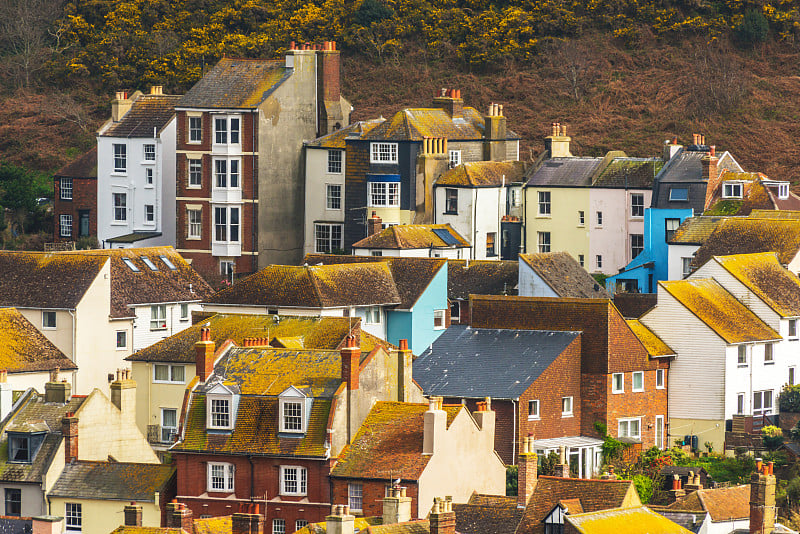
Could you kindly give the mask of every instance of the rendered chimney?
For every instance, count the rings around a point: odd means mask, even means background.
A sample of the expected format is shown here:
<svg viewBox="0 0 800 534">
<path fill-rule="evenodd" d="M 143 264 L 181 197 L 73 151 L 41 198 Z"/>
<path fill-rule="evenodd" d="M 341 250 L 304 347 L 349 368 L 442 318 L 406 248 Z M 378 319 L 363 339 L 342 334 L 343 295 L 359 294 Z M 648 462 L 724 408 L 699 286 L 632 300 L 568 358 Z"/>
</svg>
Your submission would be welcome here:
<svg viewBox="0 0 800 534">
<path fill-rule="evenodd" d="M 133 103 L 128 97 L 127 92 L 120 91 L 116 92 L 115 99 L 111 102 L 112 116 L 112 122 L 119 122 L 131 108 Z"/>
<path fill-rule="evenodd" d="M 408 347 L 408 342 L 406 338 L 399 341 L 399 349 L 397 353 L 398 383 L 398 401 L 403 402 L 409 402 L 411 397 L 411 390 L 413 386 L 412 367 L 412 355 L 411 351 Z"/>
<path fill-rule="evenodd" d="M 411 505 L 412 499 L 406 495 L 406 488 L 394 486 L 389 489 L 389 495 L 383 499 L 383 511 L 382 515 L 383 521 L 383 525 L 407 522 L 411 520 Z"/>
<path fill-rule="evenodd" d="M 65 380 L 63 381 L 59 381 L 59 368 L 56 368 L 50 372 L 50 380 L 45 385 L 45 402 L 50 403 L 55 403 L 64 404 L 68 403 L 71 397 L 71 384 Z"/>
<path fill-rule="evenodd" d="M 545 138 L 545 147 L 550 153 L 550 158 L 572 157 L 570 150 L 570 146 L 571 138 L 566 135 L 566 125 L 561 125 L 561 123 L 551 123 L 551 135 Z"/>
<path fill-rule="evenodd" d="M 442 408 L 442 397 L 433 396 L 429 398 L 429 408 L 424 414 L 423 455 L 431 455 L 435 454 L 441 445 L 446 429 L 447 414 Z"/>
<path fill-rule="evenodd" d="M 64 442 L 65 460 L 65 464 L 70 464 L 73 460 L 78 461 L 79 429 L 79 420 L 72 412 L 68 412 L 61 420 L 61 429 Z"/>
<path fill-rule="evenodd" d="M 563 445 L 559 447 L 559 464 L 555 465 L 554 476 L 564 478 L 570 478 L 570 468 L 567 462 L 566 454 L 566 450 Z"/>
<path fill-rule="evenodd" d="M 205 382 L 213 372 L 215 344 L 211 339 L 210 333 L 210 329 L 203 326 L 200 330 L 200 340 L 195 343 L 196 359 L 196 373 L 199 378 L 200 382 Z"/>
<path fill-rule="evenodd" d="M 430 534 L 455 534 L 455 514 L 452 509 L 452 499 L 448 497 L 444 499 L 435 498 L 433 507 L 430 513 L 429 519 L 430 529 Z"/>
<path fill-rule="evenodd" d="M 369 236 L 382 232 L 382 219 L 373 211 L 371 217 L 367 220 L 368 228 L 367 232 Z"/>
<path fill-rule="evenodd" d="M 159 85 L 153 85 L 155 86 L 151 86 L 150 94 L 153 95 L 163 95 L 163 86 Z"/>
<path fill-rule="evenodd" d="M 693 471 L 690 471 L 688 475 L 687 483 L 683 486 L 687 494 L 691 493 L 703 488 L 700 482 L 700 476 L 695 474 Z"/>
<path fill-rule="evenodd" d="M 664 161 L 668 161 L 678 153 L 682 147 L 682 145 L 679 145 L 677 137 L 673 137 L 672 140 L 667 140 L 664 145 L 663 152 L 663 157 Z"/>
<path fill-rule="evenodd" d="M 122 417 L 131 421 L 135 421 L 136 407 L 136 382 L 130 378 L 130 369 L 118 369 L 116 373 L 116 380 L 110 384 L 111 402 L 120 410 Z"/>
<path fill-rule="evenodd" d="M 776 480 L 774 475 L 772 462 L 763 465 L 759 458 L 757 464 L 757 471 L 752 474 L 750 480 L 750 517 L 749 528 L 751 534 L 770 534 L 774 529 L 777 509 L 775 496 Z"/>
<path fill-rule="evenodd" d="M 507 129 L 507 122 L 506 118 L 503 114 L 503 105 L 493 103 L 489 105 L 488 113 L 484 117 L 484 159 L 488 161 L 503 161 L 507 160 L 507 149 L 506 145 Z"/>
<path fill-rule="evenodd" d="M 349 507 L 341 505 L 334 505 L 331 515 L 326 517 L 326 534 L 354 534 L 355 530 L 354 523 L 355 517 L 349 513 Z"/>
<path fill-rule="evenodd" d="M 525 508 L 536 487 L 538 480 L 538 457 L 535 452 L 533 444 L 534 440 L 533 436 L 527 436 L 523 438 L 522 450 L 518 458 L 518 485 L 517 508 Z"/>
<path fill-rule="evenodd" d="M 142 517 L 143 511 L 141 505 L 138 505 L 134 501 L 124 507 L 124 526 L 142 526 Z"/>
<path fill-rule="evenodd" d="M 347 385 L 348 390 L 351 391 L 359 389 L 359 370 L 361 351 L 356 342 L 355 336 L 351 334 L 347 336 L 345 347 L 340 350 L 342 360 L 341 367 L 342 379 Z"/>
</svg>

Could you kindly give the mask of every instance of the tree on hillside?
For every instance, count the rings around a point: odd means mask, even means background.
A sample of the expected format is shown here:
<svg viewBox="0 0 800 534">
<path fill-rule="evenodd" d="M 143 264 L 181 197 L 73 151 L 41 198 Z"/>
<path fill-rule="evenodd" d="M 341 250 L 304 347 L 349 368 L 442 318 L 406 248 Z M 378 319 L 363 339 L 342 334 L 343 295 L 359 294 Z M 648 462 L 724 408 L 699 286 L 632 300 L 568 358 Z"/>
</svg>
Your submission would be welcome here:
<svg viewBox="0 0 800 534">
<path fill-rule="evenodd" d="M 48 46 L 52 41 L 57 40 L 57 36 L 49 32 L 54 21 L 61 16 L 63 0 L 1 0 L 0 5 L 0 64 L 6 69 L 17 86 L 26 87 L 30 86 L 33 75 L 44 67 L 51 50 Z"/>
</svg>

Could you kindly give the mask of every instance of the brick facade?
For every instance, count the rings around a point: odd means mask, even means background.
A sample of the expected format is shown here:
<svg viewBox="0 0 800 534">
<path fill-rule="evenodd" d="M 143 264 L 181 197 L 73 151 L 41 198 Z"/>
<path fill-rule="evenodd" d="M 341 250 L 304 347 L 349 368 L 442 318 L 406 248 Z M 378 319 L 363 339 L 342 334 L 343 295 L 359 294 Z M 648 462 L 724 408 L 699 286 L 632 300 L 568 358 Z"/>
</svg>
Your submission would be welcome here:
<svg viewBox="0 0 800 534">
<path fill-rule="evenodd" d="M 387 480 L 373 480 L 337 478 L 331 477 L 331 484 L 333 499 L 331 504 L 349 504 L 349 484 L 362 484 L 362 512 L 355 512 L 355 515 L 366 517 L 373 516 L 383 516 L 383 500 L 386 495 L 386 488 L 393 481 Z M 413 520 L 413 511 L 418 509 L 418 494 L 419 490 L 417 482 L 402 480 L 401 485 L 407 488 L 407 496 L 412 499 L 411 506 Z"/>
<path fill-rule="evenodd" d="M 88 231 L 83 231 L 86 236 L 97 236 L 97 148 L 95 147 L 76 160 L 59 170 L 54 176 L 54 206 L 53 210 L 54 224 L 54 232 L 53 241 L 58 242 L 76 241 L 81 235 L 81 217 L 88 221 Z M 61 215 L 72 215 L 71 235 L 67 237 L 61 237 L 60 226 Z M 62 177 L 68 184 L 71 180 L 72 189 L 71 198 L 62 199 Z"/>
</svg>

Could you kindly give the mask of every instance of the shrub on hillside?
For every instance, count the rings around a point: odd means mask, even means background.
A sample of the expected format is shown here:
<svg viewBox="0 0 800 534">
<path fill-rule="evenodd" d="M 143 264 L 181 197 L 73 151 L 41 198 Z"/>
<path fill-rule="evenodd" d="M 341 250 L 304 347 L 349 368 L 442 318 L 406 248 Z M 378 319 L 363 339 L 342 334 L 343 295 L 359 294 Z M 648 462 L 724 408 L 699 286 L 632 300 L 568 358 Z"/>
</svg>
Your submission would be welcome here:
<svg viewBox="0 0 800 534">
<path fill-rule="evenodd" d="M 755 9 L 751 9 L 746 12 L 742 21 L 735 29 L 735 34 L 739 42 L 744 46 L 751 47 L 757 44 L 765 42 L 767 39 L 769 29 L 768 22 L 760 10 Z"/>
</svg>

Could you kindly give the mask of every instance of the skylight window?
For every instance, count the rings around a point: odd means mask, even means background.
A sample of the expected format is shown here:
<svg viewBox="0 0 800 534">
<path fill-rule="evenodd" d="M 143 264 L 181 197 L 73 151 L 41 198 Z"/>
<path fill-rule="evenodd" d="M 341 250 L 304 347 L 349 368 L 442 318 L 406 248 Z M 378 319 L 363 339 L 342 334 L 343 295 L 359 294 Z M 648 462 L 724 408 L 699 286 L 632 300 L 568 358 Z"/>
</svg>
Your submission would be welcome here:
<svg viewBox="0 0 800 534">
<path fill-rule="evenodd" d="M 157 271 L 158 270 L 157 266 L 147 257 L 143 256 L 140 258 L 147 267 L 153 271 Z"/>
<path fill-rule="evenodd" d="M 177 268 L 166 256 L 162 255 L 161 254 L 160 258 L 164 263 L 170 270 L 177 270 Z"/>
<path fill-rule="evenodd" d="M 128 258 L 123 258 L 122 261 L 134 272 L 140 272 L 140 270 L 133 262 L 133 261 Z"/>
</svg>

